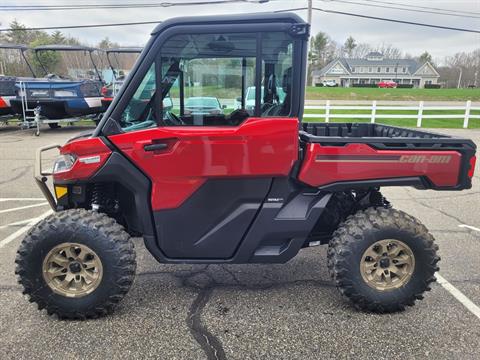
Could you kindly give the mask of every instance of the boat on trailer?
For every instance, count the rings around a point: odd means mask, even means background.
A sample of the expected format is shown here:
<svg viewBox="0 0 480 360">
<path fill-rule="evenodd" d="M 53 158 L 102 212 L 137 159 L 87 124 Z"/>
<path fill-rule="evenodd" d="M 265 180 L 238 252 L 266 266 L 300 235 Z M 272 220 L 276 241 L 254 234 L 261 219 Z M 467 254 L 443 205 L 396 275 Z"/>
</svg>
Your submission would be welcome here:
<svg viewBox="0 0 480 360">
<path fill-rule="evenodd" d="M 104 82 L 93 57 L 93 53 L 99 49 L 89 47 L 73 45 L 45 45 L 33 48 L 36 57 L 45 74 L 45 78 L 39 79 L 32 79 L 16 82 L 16 97 L 10 101 L 11 106 L 14 112 L 18 114 L 24 115 L 26 109 L 40 108 L 40 115 L 49 119 L 65 119 L 98 114 L 104 111 L 101 101 L 103 97 L 101 91 Z M 42 60 L 40 54 L 47 51 L 78 52 L 88 53 L 89 58 L 94 70 L 96 79 L 80 79 L 74 80 L 49 73 L 46 65 Z"/>
<path fill-rule="evenodd" d="M 11 50 L 17 50 L 27 66 L 30 73 L 31 73 L 32 77 L 20 77 L 15 75 L 0 75 L 0 117 L 8 117 L 14 115 L 14 113 L 12 110 L 10 102 L 16 97 L 16 88 L 15 84 L 19 81 L 31 81 L 36 78 L 36 74 L 24 53 L 28 50 L 28 46 L 24 45 L 16 44 L 0 44 L 0 49 Z"/>
</svg>

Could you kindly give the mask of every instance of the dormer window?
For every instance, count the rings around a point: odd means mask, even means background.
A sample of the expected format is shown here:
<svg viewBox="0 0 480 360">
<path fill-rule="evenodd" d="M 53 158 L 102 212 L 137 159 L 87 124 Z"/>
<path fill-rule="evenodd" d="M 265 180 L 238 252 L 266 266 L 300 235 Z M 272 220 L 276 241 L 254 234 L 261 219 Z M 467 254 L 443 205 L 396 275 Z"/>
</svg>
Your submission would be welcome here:
<svg viewBox="0 0 480 360">
<path fill-rule="evenodd" d="M 371 52 L 367 54 L 366 59 L 369 61 L 383 61 L 384 57 L 382 53 L 376 52 Z"/>
</svg>

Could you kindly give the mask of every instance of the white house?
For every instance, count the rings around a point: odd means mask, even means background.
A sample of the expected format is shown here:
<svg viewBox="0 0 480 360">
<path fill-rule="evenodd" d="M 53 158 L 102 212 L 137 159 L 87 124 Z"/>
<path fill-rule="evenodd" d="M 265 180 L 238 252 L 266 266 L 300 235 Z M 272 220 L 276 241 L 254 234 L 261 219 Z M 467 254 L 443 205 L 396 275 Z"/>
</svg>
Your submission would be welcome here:
<svg viewBox="0 0 480 360">
<path fill-rule="evenodd" d="M 335 81 L 339 86 L 348 87 L 358 83 L 363 84 L 377 83 L 381 81 L 394 81 L 400 84 L 412 84 L 416 87 L 423 87 L 427 84 L 437 84 L 440 75 L 433 66 L 429 62 L 422 64 L 413 59 L 385 59 L 381 53 L 375 52 L 371 52 L 364 58 L 338 58 L 319 70 L 312 71 L 312 86 L 325 81 Z"/>
</svg>

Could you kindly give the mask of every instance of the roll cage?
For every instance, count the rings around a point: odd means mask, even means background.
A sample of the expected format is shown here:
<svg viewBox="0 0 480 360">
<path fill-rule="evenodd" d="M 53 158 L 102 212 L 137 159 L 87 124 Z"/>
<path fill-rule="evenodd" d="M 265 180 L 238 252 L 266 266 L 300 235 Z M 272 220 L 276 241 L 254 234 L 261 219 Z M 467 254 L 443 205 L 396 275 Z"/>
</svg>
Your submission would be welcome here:
<svg viewBox="0 0 480 360">
<path fill-rule="evenodd" d="M 103 79 L 93 58 L 93 52 L 101 50 L 99 49 L 89 47 L 77 45 L 62 45 L 55 44 L 51 45 L 44 45 L 33 48 L 33 50 L 38 61 L 45 74 L 48 75 L 48 70 L 42 62 L 39 53 L 45 51 L 59 51 L 80 52 L 88 52 L 90 60 L 92 64 L 97 75 L 99 81 L 103 83 Z"/>
<path fill-rule="evenodd" d="M 119 48 L 113 48 L 105 50 L 106 55 L 109 66 L 112 71 L 114 79 L 118 78 L 117 77 L 116 70 L 111 57 L 115 59 L 116 63 L 119 64 L 118 57 L 117 59 L 117 54 L 126 53 L 128 54 L 141 53 L 143 49 L 142 47 L 123 47 Z"/>
<path fill-rule="evenodd" d="M 33 69 L 26 56 L 25 57 L 25 52 L 30 49 L 27 45 L 19 44 L 0 44 L 0 49 L 8 49 L 19 50 L 19 51 L 29 70 L 34 78 L 36 78 L 37 77 Z"/>
</svg>

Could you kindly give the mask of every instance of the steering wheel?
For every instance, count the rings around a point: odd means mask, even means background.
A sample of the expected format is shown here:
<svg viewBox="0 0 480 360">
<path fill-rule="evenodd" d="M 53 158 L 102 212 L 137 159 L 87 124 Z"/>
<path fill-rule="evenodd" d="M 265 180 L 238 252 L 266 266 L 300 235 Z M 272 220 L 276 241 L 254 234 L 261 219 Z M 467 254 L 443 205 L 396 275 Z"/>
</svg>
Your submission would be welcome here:
<svg viewBox="0 0 480 360">
<path fill-rule="evenodd" d="M 186 125 L 184 121 L 175 114 L 169 111 L 165 111 L 166 119 L 164 119 L 165 123 L 170 125 L 177 126 Z"/>
</svg>

